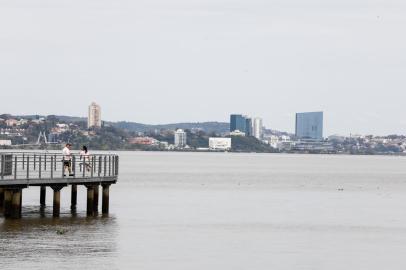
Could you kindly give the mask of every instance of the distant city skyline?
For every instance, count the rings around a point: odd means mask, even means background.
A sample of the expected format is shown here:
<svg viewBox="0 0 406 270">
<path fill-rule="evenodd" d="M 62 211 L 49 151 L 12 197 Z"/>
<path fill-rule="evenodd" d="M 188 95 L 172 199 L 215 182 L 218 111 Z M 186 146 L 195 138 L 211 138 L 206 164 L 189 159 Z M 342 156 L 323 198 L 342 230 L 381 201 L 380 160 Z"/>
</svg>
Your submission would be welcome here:
<svg viewBox="0 0 406 270">
<path fill-rule="evenodd" d="M 208 0 L 202 1 L 174 0 L 170 2 L 162 0 L 150 1 L 82 1 L 76 0 L 61 2 L 15 0 L 0 2 L 0 24 L 9 26 L 1 28 L 0 57 L 0 71 L 1 111 L 13 114 L 54 114 L 86 116 L 88 104 L 94 100 L 103 107 L 103 120 L 110 121 L 122 120 L 153 124 L 177 122 L 229 121 L 229 113 L 242 111 L 247 114 L 261 116 L 266 127 L 294 133 L 295 112 L 306 111 L 325 111 L 325 136 L 332 134 L 406 134 L 406 105 L 406 79 L 404 75 L 406 64 L 406 38 L 401 34 L 406 23 L 406 5 L 400 0 L 377 1 L 359 0 L 313 0 L 307 4 L 297 0 L 243 1 Z"/>
</svg>

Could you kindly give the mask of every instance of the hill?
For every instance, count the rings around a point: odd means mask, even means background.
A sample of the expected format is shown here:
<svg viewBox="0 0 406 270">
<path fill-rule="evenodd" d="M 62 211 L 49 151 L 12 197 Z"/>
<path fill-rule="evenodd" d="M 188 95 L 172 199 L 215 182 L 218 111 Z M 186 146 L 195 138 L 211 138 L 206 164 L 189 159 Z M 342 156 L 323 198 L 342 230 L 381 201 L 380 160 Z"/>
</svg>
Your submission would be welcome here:
<svg viewBox="0 0 406 270">
<path fill-rule="evenodd" d="M 167 130 L 174 130 L 179 128 L 182 129 L 188 129 L 190 130 L 195 129 L 199 129 L 207 133 L 211 133 L 214 132 L 219 134 L 229 132 L 229 123 L 219 122 L 185 123 L 174 123 L 170 124 L 152 125 L 143 124 L 131 122 L 115 122 L 117 123 L 110 122 L 111 125 L 117 128 L 124 129 L 129 131 L 138 132 L 145 132 L 164 129 Z"/>
</svg>

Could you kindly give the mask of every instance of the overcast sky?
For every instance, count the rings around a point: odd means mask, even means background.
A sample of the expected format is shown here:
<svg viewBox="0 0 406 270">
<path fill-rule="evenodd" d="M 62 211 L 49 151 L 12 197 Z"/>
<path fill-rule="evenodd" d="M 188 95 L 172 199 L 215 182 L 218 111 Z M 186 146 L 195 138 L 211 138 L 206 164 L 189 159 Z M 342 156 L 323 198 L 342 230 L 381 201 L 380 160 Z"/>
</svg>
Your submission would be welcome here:
<svg viewBox="0 0 406 270">
<path fill-rule="evenodd" d="M 154 124 L 187 121 L 228 121 L 230 112 L 262 117 L 266 126 L 274 129 L 294 131 L 294 112 L 323 110 L 325 114 L 325 135 L 357 133 L 389 134 L 396 133 L 406 134 L 406 1 L 400 0 L 124 0 L 0 0 L 0 113 L 25 114 L 58 114 L 86 116 L 88 103 L 95 101 L 101 105 L 104 120 L 123 120 Z"/>
</svg>

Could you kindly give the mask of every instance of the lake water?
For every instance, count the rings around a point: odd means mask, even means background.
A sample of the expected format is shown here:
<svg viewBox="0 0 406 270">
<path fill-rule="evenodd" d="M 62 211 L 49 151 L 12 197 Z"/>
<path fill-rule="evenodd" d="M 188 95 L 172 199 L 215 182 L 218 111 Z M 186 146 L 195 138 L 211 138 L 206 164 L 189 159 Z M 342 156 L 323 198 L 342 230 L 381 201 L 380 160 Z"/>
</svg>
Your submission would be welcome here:
<svg viewBox="0 0 406 270">
<path fill-rule="evenodd" d="M 178 269 L 193 270 L 206 269 L 267 269 L 341 269 L 406 269 L 406 158 L 398 157 L 248 154 L 121 152 L 120 177 L 117 185 L 112 186 L 110 193 L 110 217 L 86 218 L 86 195 L 84 187 L 79 187 L 77 218 L 70 214 L 70 189 L 64 188 L 61 195 L 61 219 L 52 219 L 52 194 L 48 189 L 45 217 L 39 215 L 39 188 L 32 187 L 23 191 L 23 218 L 19 220 L 5 220 L 0 217 L 0 269 L 8 269 Z M 66 230 L 66 234 L 58 235 L 57 230 Z"/>
</svg>

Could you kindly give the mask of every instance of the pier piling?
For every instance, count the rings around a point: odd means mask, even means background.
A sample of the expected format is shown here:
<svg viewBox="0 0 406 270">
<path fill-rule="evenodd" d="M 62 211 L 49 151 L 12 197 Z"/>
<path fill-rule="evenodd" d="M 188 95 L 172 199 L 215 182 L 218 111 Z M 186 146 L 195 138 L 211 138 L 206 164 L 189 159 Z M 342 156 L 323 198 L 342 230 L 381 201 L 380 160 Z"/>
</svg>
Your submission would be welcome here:
<svg viewBox="0 0 406 270">
<path fill-rule="evenodd" d="M 12 191 L 11 211 L 10 215 L 12 219 L 13 218 L 16 219 L 21 217 L 21 205 L 22 193 L 22 189 L 16 189 Z"/>
<path fill-rule="evenodd" d="M 12 204 L 12 196 L 13 191 L 10 189 L 5 189 L 4 192 L 4 215 L 6 218 L 11 217 L 11 212 L 12 212 L 11 208 Z"/>
<path fill-rule="evenodd" d="M 3 213 L 4 211 L 4 189 L 2 188 L 0 188 L 0 212 Z"/>
<path fill-rule="evenodd" d="M 46 205 L 46 186 L 41 186 L 40 189 L 40 205 L 41 207 L 45 207 Z"/>
<path fill-rule="evenodd" d="M 77 185 L 72 185 L 71 188 L 71 210 L 75 210 L 77 205 Z"/>
<path fill-rule="evenodd" d="M 93 210 L 94 204 L 94 186 L 92 185 L 88 185 L 87 188 L 87 216 L 92 216 L 94 212 Z"/>
<path fill-rule="evenodd" d="M 109 212 L 109 190 L 110 184 L 106 184 L 102 185 L 103 190 L 102 199 L 102 213 L 104 214 L 108 214 Z"/>
<path fill-rule="evenodd" d="M 95 185 L 94 188 L 94 193 L 93 206 L 93 210 L 94 214 L 97 214 L 98 213 L 99 197 L 99 185 Z"/>
<path fill-rule="evenodd" d="M 59 217 L 60 215 L 60 190 L 64 187 L 62 186 L 54 186 L 50 187 L 52 188 L 54 192 L 53 197 L 53 217 Z"/>
</svg>

